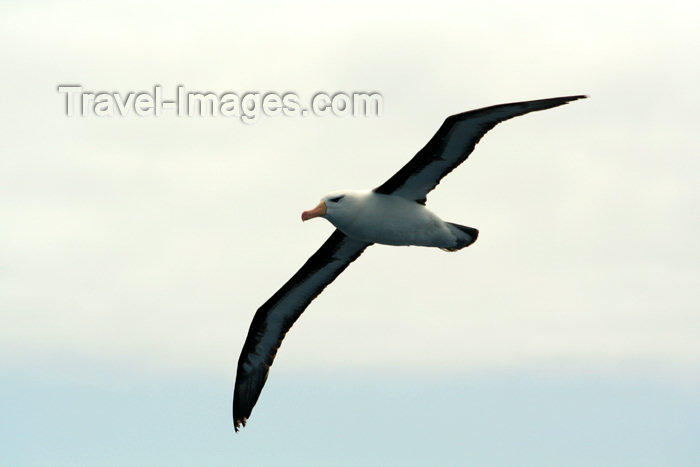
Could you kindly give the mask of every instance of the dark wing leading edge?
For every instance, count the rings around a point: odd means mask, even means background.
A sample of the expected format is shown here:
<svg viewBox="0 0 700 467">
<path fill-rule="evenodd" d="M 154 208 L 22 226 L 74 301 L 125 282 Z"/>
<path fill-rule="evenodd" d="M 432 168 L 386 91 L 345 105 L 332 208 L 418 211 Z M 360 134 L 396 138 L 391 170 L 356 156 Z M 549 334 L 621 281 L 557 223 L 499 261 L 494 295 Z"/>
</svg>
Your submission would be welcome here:
<svg viewBox="0 0 700 467">
<path fill-rule="evenodd" d="M 278 349 L 286 333 L 310 303 L 353 261 L 372 243 L 349 238 L 336 229 L 326 242 L 307 261 L 291 279 L 257 310 L 252 322 L 238 362 L 233 402 L 233 412 L 234 426 L 237 432 L 241 424 L 244 426 L 261 392 Z"/>
<path fill-rule="evenodd" d="M 375 189 L 377 193 L 398 195 L 424 204 L 428 193 L 435 188 L 442 178 L 467 159 L 475 146 L 486 133 L 502 121 L 531 112 L 552 108 L 587 96 L 579 95 L 498 105 L 470 111 L 448 117 L 430 141 L 403 167 L 383 184 Z"/>
</svg>

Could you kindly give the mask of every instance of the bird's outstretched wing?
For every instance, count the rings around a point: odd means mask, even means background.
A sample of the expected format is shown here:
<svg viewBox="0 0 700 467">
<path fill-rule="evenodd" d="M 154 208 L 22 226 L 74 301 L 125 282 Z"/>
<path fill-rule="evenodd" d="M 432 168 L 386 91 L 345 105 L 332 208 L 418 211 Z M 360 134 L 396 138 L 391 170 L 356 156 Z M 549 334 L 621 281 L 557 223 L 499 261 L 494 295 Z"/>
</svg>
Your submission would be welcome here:
<svg viewBox="0 0 700 467">
<path fill-rule="evenodd" d="M 233 402 L 233 412 L 234 426 L 237 432 L 241 425 L 245 426 L 247 420 L 261 392 L 278 349 L 286 333 L 314 298 L 355 260 L 371 243 L 349 238 L 339 230 L 335 230 L 325 243 L 314 253 L 294 276 L 266 302 L 256 311 L 238 362 Z"/>
<path fill-rule="evenodd" d="M 442 178 L 467 159 L 481 138 L 497 124 L 505 120 L 532 112 L 547 109 L 565 104 L 571 101 L 587 97 L 583 95 L 571 96 L 497 105 L 470 111 L 448 117 L 428 143 L 410 161 L 388 180 L 373 191 L 378 193 L 398 195 L 424 204 L 428 193 L 438 185 Z"/>
</svg>

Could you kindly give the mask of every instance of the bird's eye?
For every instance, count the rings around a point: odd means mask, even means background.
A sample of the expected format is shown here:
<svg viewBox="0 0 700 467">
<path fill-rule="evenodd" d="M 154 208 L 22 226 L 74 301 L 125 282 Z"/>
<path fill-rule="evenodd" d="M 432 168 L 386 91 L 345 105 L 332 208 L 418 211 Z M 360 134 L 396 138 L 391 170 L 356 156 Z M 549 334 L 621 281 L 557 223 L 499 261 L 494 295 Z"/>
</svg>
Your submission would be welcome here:
<svg viewBox="0 0 700 467">
<path fill-rule="evenodd" d="M 329 199 L 329 200 L 327 201 L 336 203 L 338 202 L 345 197 L 342 195 L 337 197 Z"/>
</svg>

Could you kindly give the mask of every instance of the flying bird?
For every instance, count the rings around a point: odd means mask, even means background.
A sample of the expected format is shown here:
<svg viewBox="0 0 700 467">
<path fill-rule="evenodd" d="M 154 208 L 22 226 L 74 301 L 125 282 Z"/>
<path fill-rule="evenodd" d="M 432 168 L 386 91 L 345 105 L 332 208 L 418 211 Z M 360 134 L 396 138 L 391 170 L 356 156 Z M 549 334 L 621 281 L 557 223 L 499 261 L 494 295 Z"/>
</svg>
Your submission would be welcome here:
<svg viewBox="0 0 700 467">
<path fill-rule="evenodd" d="M 446 251 L 457 251 L 474 243 L 478 235 L 478 229 L 444 221 L 425 207 L 427 194 L 437 186 L 441 179 L 466 160 L 482 137 L 497 124 L 505 120 L 532 112 L 556 107 L 588 96 L 579 95 L 497 105 L 470 111 L 448 117 L 427 144 L 401 169 L 379 187 L 364 191 L 338 191 L 325 195 L 316 207 L 302 213 L 302 221 L 323 216 L 336 227 L 335 231 L 290 280 L 257 310 L 254 316 L 238 362 L 233 401 L 233 418 L 235 431 L 245 425 L 268 377 L 270 367 L 285 335 L 309 304 L 368 247 L 374 243 L 390 245 L 436 247 Z"/>
</svg>

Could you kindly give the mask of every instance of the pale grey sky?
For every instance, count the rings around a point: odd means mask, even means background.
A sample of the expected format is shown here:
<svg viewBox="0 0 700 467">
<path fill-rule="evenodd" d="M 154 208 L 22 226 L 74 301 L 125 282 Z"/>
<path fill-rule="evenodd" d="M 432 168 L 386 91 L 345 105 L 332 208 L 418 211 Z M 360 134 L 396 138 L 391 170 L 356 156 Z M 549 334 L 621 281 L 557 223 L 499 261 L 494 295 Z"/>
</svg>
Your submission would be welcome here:
<svg viewBox="0 0 700 467">
<path fill-rule="evenodd" d="M 590 99 L 505 122 L 487 134 L 468 161 L 447 177 L 430 196 L 427 205 L 447 220 L 479 228 L 479 241 L 459 254 L 419 248 L 372 247 L 311 305 L 285 340 L 272 371 L 383 371 L 389 368 L 419 374 L 492 371 L 525 368 L 554 373 L 648 374 L 674 384 L 697 384 L 700 367 L 699 263 L 700 75 L 698 6 L 689 2 L 505 2 L 449 4 L 315 4 L 307 8 L 275 1 L 252 4 L 173 2 L 163 5 L 139 2 L 90 3 L 60 2 L 3 3 L 0 10 L 0 57 L 4 67 L 0 109 L 0 312 L 0 371 L 45 375 L 55 374 L 100 384 L 87 367 L 118 367 L 148 374 L 188 374 L 193 371 L 230 380 L 254 310 L 282 285 L 333 230 L 326 221 L 300 223 L 300 211 L 313 207 L 322 194 L 340 188 L 373 188 L 399 169 L 431 136 L 447 115 L 498 103 L 585 93 Z M 292 91 L 307 97 L 318 91 L 378 91 L 385 97 L 382 118 L 264 118 L 253 126 L 226 118 L 66 118 L 57 85 L 78 84 L 95 91 L 142 91 L 156 84 L 206 91 Z"/>
</svg>

